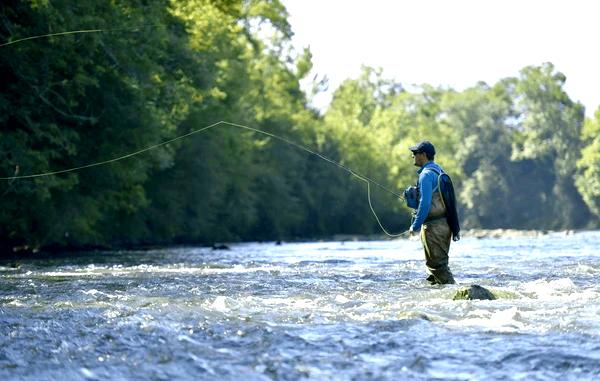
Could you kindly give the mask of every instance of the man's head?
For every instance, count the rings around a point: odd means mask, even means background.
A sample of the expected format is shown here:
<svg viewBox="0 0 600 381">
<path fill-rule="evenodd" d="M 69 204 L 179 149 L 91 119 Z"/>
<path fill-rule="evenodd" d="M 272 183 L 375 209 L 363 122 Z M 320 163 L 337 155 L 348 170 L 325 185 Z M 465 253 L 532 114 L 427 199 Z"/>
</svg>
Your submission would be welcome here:
<svg viewBox="0 0 600 381">
<path fill-rule="evenodd" d="M 429 161 L 434 160 L 435 154 L 435 148 L 431 142 L 427 141 L 421 141 L 420 143 L 408 148 L 412 151 L 414 160 L 414 165 L 422 167 L 424 165 Z"/>
</svg>

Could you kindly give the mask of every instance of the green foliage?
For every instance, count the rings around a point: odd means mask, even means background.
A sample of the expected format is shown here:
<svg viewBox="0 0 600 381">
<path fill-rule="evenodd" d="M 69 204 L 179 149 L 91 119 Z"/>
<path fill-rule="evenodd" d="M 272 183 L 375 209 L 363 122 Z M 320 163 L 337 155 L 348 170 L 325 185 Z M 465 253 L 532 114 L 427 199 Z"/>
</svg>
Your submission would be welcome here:
<svg viewBox="0 0 600 381">
<path fill-rule="evenodd" d="M 581 158 L 577 163 L 577 167 L 579 171 L 576 182 L 577 188 L 588 206 L 597 219 L 600 218 L 600 106 L 596 111 L 593 119 L 586 119 L 582 133 L 582 141 L 584 146 Z"/>
<path fill-rule="evenodd" d="M 451 174 L 459 193 L 465 227 L 567 228 L 585 226 L 591 213 L 600 217 L 600 130 L 600 111 L 583 125 L 583 107 L 569 99 L 563 88 L 566 78 L 550 64 L 524 68 L 518 77 L 506 79 L 492 86 L 482 83 L 461 92 L 424 85 L 408 90 L 383 76 L 382 70 L 365 67 L 359 78 L 346 80 L 335 92 L 330 107 L 322 118 L 307 106 L 307 97 L 298 84 L 312 69 L 310 49 L 294 52 L 289 41 L 292 34 L 285 8 L 276 0 L 231 1 L 213 0 L 159 0 L 120 2 L 7 0 L 0 7 L 0 43 L 38 35 L 84 29 L 104 29 L 102 33 L 80 33 L 28 40 L 0 48 L 0 176 L 25 175 L 76 167 L 124 155 L 224 120 L 252 126 L 307 146 L 398 192 L 417 180 L 408 147 L 423 138 L 433 141 L 438 151 L 436 159 Z M 381 232 L 368 207 L 365 183 L 337 167 L 273 138 L 226 125 L 113 164 L 41 178 L 0 182 L 0 249 L 26 247 L 212 243 L 216 241 L 284 239 Z M 389 230 L 402 231 L 410 224 L 410 211 L 395 197 L 372 185 L 374 207 Z"/>
<path fill-rule="evenodd" d="M 2 131 L 3 174 L 18 166 L 22 173 L 30 174 L 77 166 L 107 159 L 159 142 L 172 135 L 202 86 L 201 80 L 184 74 L 193 68 L 183 45 L 186 36 L 177 31 L 175 22 L 158 1 L 112 5 L 108 3 L 55 1 L 51 3 L 37 3 L 31 8 L 21 3 L 2 5 L 3 35 L 11 39 L 61 30 L 81 30 L 89 26 L 117 29 L 113 32 L 62 36 L 28 41 L 3 48 L 0 64 L 6 81 L 2 81 L 4 121 Z M 45 244 L 102 244 L 110 237 L 114 224 L 122 214 L 132 214 L 147 204 L 143 185 L 151 168 L 169 160 L 172 153 L 168 150 L 158 150 L 139 160 L 32 181 L 16 181 L 4 191 L 3 204 L 17 199 L 31 209 L 25 213 L 10 212 L 2 214 L 0 223 L 6 228 L 3 239 L 33 247 Z M 170 20 L 175 30 L 159 27 L 122 30 L 128 27 L 166 22 Z"/>
<path fill-rule="evenodd" d="M 514 103 L 517 112 L 520 116 L 519 131 L 522 136 L 517 139 L 512 156 L 517 159 L 533 159 L 542 165 L 551 166 L 553 179 L 547 183 L 550 187 L 545 192 L 550 201 L 546 204 L 546 217 L 550 228 L 583 227 L 589 218 L 589 214 L 581 196 L 575 188 L 576 163 L 581 154 L 581 131 L 584 119 L 584 109 L 582 105 L 571 100 L 563 89 L 566 78 L 561 72 L 555 72 L 552 64 L 547 63 L 539 67 L 526 67 L 521 72 L 521 77 L 517 80 L 513 90 Z"/>
<path fill-rule="evenodd" d="M 380 70 L 364 68 L 359 79 L 345 81 L 335 92 L 330 106 L 324 117 L 323 140 L 337 142 L 341 162 L 355 171 L 381 183 L 394 184 L 397 176 L 395 172 L 398 168 L 393 153 L 396 146 L 395 126 L 387 123 L 391 121 L 385 114 L 395 96 L 401 93 L 401 86 L 383 78 Z M 352 226 L 357 227 L 367 224 L 361 231 L 375 232 L 379 229 L 369 211 L 365 196 L 365 184 L 354 178 L 359 186 L 355 186 L 346 206 L 349 214 L 344 220 Z M 376 203 L 383 207 L 377 208 L 386 225 L 395 230 L 408 225 L 409 213 L 398 200 L 374 188 L 374 198 Z M 405 157 L 410 158 L 405 151 Z"/>
<path fill-rule="evenodd" d="M 501 85 L 492 88 L 481 82 L 475 87 L 468 89 L 461 93 L 448 93 L 443 101 L 444 115 L 443 121 L 458 138 L 450 152 L 455 152 L 455 159 L 459 163 L 457 187 L 460 191 L 460 196 L 463 206 L 462 210 L 465 226 L 476 226 L 499 227 L 509 225 L 515 221 L 512 205 L 512 196 L 511 187 L 515 184 L 510 181 L 511 168 L 510 155 L 513 130 L 507 123 L 512 119 L 510 101 Z"/>
<path fill-rule="evenodd" d="M 573 166 L 573 155 L 577 155 L 577 149 L 582 120 L 583 110 L 581 105 L 573 103 L 563 89 L 566 78 L 562 73 L 554 72 L 554 66 L 548 63 L 538 67 L 526 67 L 521 72 L 521 77 L 516 81 L 514 88 L 517 111 L 524 116 L 519 126 L 524 139 L 516 146 L 515 157 L 520 158 L 558 157 L 562 159 L 556 163 L 559 175 L 568 173 Z"/>
</svg>

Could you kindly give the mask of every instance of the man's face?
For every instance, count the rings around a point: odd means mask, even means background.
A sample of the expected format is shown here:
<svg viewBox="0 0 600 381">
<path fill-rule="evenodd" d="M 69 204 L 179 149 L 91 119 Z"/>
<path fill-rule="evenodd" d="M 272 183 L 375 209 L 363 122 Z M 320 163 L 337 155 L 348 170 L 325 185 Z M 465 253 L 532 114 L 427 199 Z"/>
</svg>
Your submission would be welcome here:
<svg viewBox="0 0 600 381">
<path fill-rule="evenodd" d="M 426 154 L 422 152 L 414 152 L 413 151 L 412 156 L 414 160 L 414 165 L 420 167 L 421 167 L 428 162 L 427 161 Z"/>
</svg>

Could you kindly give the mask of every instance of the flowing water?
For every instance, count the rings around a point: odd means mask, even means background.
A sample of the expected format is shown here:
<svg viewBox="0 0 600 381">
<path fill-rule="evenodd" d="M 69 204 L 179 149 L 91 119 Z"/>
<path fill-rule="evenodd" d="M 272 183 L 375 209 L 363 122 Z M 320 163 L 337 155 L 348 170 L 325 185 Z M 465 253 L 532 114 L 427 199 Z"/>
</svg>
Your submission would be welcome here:
<svg viewBox="0 0 600 381">
<path fill-rule="evenodd" d="M 0 262 L 0 380 L 296 380 L 300 379 L 321 380 L 598 380 L 600 372 L 600 232 L 582 232 L 569 235 L 556 233 L 535 237 L 464 239 L 451 247 L 451 265 L 459 286 L 429 286 L 426 282 L 420 242 L 405 240 L 357 242 L 324 242 L 275 245 L 271 243 L 231 245 L 231 251 L 196 248 L 69 254 L 43 258 Z M 482 284 L 500 297 L 496 300 L 452 301 L 460 285 Z"/>
</svg>

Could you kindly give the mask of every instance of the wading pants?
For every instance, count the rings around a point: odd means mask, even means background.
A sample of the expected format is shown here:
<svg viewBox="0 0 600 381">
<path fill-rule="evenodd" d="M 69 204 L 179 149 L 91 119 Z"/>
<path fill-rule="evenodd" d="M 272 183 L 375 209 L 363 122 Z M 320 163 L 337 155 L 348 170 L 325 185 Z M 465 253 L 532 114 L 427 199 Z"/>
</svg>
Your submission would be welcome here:
<svg viewBox="0 0 600 381">
<path fill-rule="evenodd" d="M 427 279 L 432 283 L 443 284 L 454 284 L 455 280 L 448 266 L 449 258 L 448 257 L 452 234 L 449 226 L 445 218 L 440 216 L 440 211 L 443 217 L 445 211 L 439 192 L 435 192 L 432 201 L 432 206 L 429 216 L 430 222 L 426 221 L 421 230 L 421 241 L 424 248 L 427 270 L 430 275 Z"/>
</svg>

